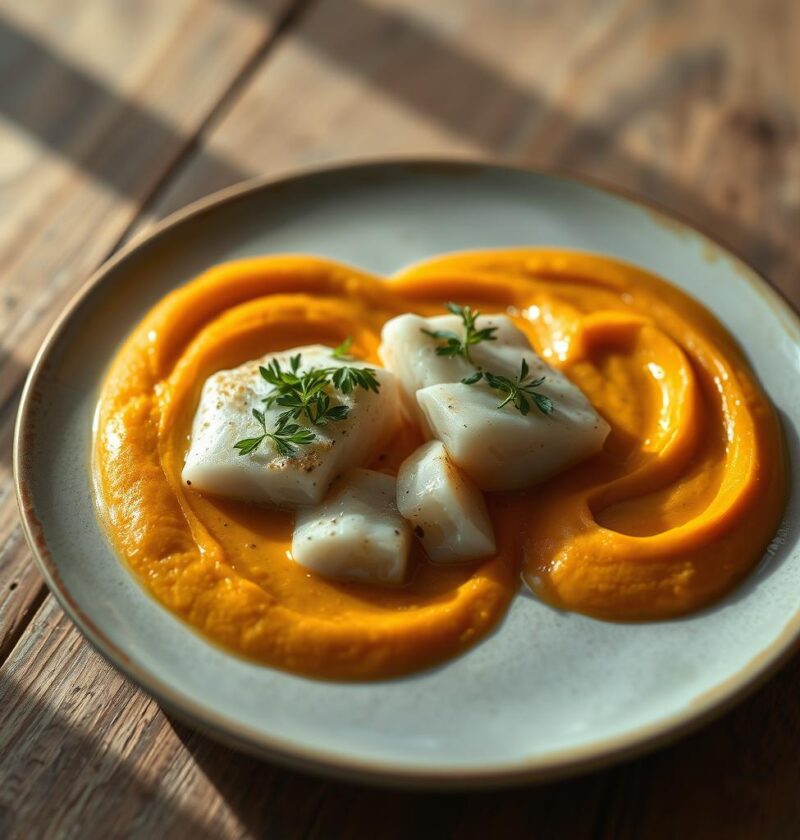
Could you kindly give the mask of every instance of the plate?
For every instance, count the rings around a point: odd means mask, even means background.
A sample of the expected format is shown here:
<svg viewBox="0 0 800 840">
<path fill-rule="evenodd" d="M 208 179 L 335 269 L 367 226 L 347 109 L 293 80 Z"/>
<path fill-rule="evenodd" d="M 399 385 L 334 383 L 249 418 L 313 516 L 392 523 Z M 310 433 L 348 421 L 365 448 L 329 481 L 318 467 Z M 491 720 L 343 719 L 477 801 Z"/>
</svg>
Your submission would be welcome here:
<svg viewBox="0 0 800 840">
<path fill-rule="evenodd" d="M 550 778 L 587 769 L 650 748 L 702 722 L 743 696 L 791 654 L 800 637 L 800 502 L 796 481 L 783 522 L 760 565 L 730 597 L 701 613 L 683 619 L 643 624 L 608 623 L 556 610 L 524 594 L 517 598 L 497 631 L 462 656 L 424 673 L 380 683 L 348 684 L 309 680 L 238 659 L 206 642 L 147 596 L 112 552 L 95 518 L 89 472 L 90 428 L 99 386 L 108 362 L 129 330 L 163 295 L 213 264 L 236 258 L 276 252 L 315 253 L 386 275 L 433 254 L 465 249 L 545 245 L 599 252 L 636 263 L 672 281 L 711 308 L 740 341 L 783 419 L 792 463 L 800 461 L 800 322 L 770 287 L 739 259 L 688 226 L 650 206 L 566 176 L 475 163 L 398 160 L 317 171 L 278 181 L 247 183 L 206 199 L 175 215 L 106 264 L 75 299 L 48 336 L 33 365 L 22 400 L 15 439 L 15 467 L 22 518 L 32 550 L 52 591 L 87 638 L 119 669 L 177 715 L 226 743 L 294 766 L 372 782 L 437 787 L 489 786 Z"/>
</svg>

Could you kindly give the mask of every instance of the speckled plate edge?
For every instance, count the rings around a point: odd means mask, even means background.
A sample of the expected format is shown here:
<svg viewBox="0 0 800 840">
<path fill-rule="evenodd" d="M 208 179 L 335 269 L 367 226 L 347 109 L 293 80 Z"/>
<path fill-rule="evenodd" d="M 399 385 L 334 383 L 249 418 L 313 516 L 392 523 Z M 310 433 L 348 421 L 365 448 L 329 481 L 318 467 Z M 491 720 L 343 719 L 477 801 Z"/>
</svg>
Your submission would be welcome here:
<svg viewBox="0 0 800 840">
<path fill-rule="evenodd" d="M 110 663 L 180 719 L 230 747 L 297 769 L 370 784 L 439 789 L 489 788 L 547 781 L 596 769 L 654 749 L 696 729 L 740 702 L 773 675 L 800 647 L 800 610 L 794 615 L 777 638 L 734 675 L 686 709 L 620 736 L 550 753 L 486 771 L 432 769 L 425 766 L 398 768 L 390 764 L 359 760 L 326 751 L 311 749 L 251 730 L 177 694 L 171 687 L 134 662 L 99 629 L 77 604 L 62 581 L 33 503 L 30 490 L 30 463 L 25 454 L 37 388 L 49 352 L 86 296 L 139 248 L 189 220 L 243 196 L 327 172 L 349 170 L 355 173 L 388 166 L 415 167 L 446 173 L 498 169 L 576 182 L 645 208 L 666 225 L 675 225 L 690 231 L 727 255 L 752 287 L 789 328 L 800 334 L 800 317 L 765 277 L 730 247 L 672 211 L 599 180 L 559 169 L 510 166 L 504 162 L 469 158 L 441 159 L 424 157 L 370 159 L 299 170 L 279 178 L 254 178 L 207 196 L 168 216 L 143 237 L 133 240 L 97 270 L 69 302 L 47 334 L 33 362 L 23 390 L 14 432 L 13 467 L 17 500 L 25 537 L 46 583 L 61 606 L 92 645 Z"/>
</svg>

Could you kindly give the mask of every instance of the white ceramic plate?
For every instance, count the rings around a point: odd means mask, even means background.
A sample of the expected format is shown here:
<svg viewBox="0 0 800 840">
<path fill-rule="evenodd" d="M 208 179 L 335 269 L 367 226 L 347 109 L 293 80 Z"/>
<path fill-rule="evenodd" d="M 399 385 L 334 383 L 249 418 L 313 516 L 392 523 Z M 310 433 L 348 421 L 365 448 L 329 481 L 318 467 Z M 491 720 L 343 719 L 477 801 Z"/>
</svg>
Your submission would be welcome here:
<svg viewBox="0 0 800 840">
<path fill-rule="evenodd" d="M 601 252 L 642 265 L 685 289 L 713 310 L 739 339 L 784 421 L 792 462 L 799 463 L 800 329 L 797 317 L 750 268 L 697 232 L 658 211 L 600 188 L 559 176 L 486 165 L 432 162 L 390 162 L 321 171 L 277 182 L 243 185 L 196 204 L 166 221 L 149 238 L 118 255 L 95 276 L 49 335 L 30 373 L 18 421 L 15 460 L 21 511 L 31 546 L 51 589 L 82 631 L 110 661 L 174 712 L 226 742 L 294 765 L 367 780 L 433 786 L 489 785 L 559 776 L 646 749 L 708 718 L 760 681 L 791 653 L 800 634 L 800 501 L 796 482 L 783 522 L 761 566 L 726 601 L 687 619 L 637 625 L 606 623 L 555 610 L 522 593 L 497 631 L 469 652 L 436 669 L 406 678 L 373 684 L 342 684 L 309 680 L 242 661 L 205 642 L 147 596 L 113 554 L 95 519 L 89 480 L 90 427 L 99 382 L 121 339 L 159 298 L 212 264 L 249 255 L 292 251 L 319 254 L 384 274 L 428 256 L 454 250 L 542 244 Z"/>
</svg>

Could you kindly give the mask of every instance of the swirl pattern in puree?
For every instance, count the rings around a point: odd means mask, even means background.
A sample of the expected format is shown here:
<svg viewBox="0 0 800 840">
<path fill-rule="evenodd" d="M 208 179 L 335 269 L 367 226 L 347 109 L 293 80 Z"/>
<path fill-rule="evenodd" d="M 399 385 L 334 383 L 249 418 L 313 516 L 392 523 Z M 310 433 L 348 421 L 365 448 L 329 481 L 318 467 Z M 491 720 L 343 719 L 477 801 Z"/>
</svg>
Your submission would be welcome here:
<svg viewBox="0 0 800 840">
<path fill-rule="evenodd" d="M 703 308 L 673 287 L 635 268 L 601 257 L 551 251 L 529 250 L 475 253 L 434 259 L 386 280 L 329 261 L 307 257 L 269 257 L 218 266 L 165 298 L 146 316 L 113 360 L 98 406 L 94 452 L 98 506 L 113 543 L 146 588 L 169 609 L 225 648 L 278 667 L 322 678 L 371 679 L 407 672 L 454 656 L 490 630 L 503 617 L 520 575 L 545 599 L 564 608 L 615 619 L 659 618 L 689 612 L 724 594 L 758 561 L 781 513 L 785 492 L 785 471 L 778 419 L 730 336 Z M 580 386 L 613 429 L 602 454 L 531 490 L 488 499 L 498 541 L 498 556 L 470 566 L 437 568 L 418 551 L 411 581 L 398 590 L 315 578 L 290 559 L 292 514 L 195 493 L 179 479 L 201 386 L 210 374 L 275 350 L 319 342 L 333 345 L 352 334 L 354 353 L 376 363 L 381 324 L 398 313 L 438 314 L 445 299 L 511 314 L 539 352 Z M 392 472 L 421 441 L 411 425 L 370 466 Z"/>
</svg>

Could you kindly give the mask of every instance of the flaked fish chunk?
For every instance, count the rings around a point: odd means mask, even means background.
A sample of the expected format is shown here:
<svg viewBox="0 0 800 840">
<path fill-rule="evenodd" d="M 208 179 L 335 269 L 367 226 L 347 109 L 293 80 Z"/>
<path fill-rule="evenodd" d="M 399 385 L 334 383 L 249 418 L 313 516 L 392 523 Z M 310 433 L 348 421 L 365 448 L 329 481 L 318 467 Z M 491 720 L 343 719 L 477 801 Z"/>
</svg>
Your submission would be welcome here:
<svg viewBox="0 0 800 840">
<path fill-rule="evenodd" d="M 419 448 L 401 464 L 397 479 L 397 507 L 402 516 L 409 521 L 431 560 L 438 563 L 460 562 L 480 559 L 494 555 L 496 549 L 493 529 L 482 493 L 465 473 L 451 461 L 443 444 L 439 441 L 430 441 Z"/>
<path fill-rule="evenodd" d="M 482 490 L 496 491 L 528 488 L 601 450 L 610 426 L 599 416 L 579 388 L 557 370 L 546 364 L 533 350 L 525 335 L 504 315 L 479 316 L 476 328 L 496 327 L 495 340 L 481 342 L 470 348 L 472 363 L 461 357 L 437 356 L 436 349 L 442 342 L 422 332 L 446 329 L 463 336 L 463 325 L 458 315 L 427 318 L 405 314 L 384 325 L 380 354 L 387 367 L 397 374 L 407 400 L 414 400 L 419 410 L 418 419 L 426 437 L 442 440 L 453 462 L 466 472 Z M 542 413 L 530 399 L 530 410 L 524 415 L 511 402 L 499 410 L 498 406 L 506 396 L 483 380 L 470 386 L 460 381 L 481 369 L 512 380 L 519 376 L 523 359 L 527 366 L 527 382 L 544 376 L 544 381 L 534 390 L 552 402 L 552 413 Z"/>
<path fill-rule="evenodd" d="M 324 497 L 334 479 L 349 469 L 362 465 L 394 434 L 400 421 L 396 378 L 389 372 L 360 361 L 349 361 L 333 357 L 331 348 L 320 345 L 310 345 L 264 356 L 231 370 L 219 371 L 208 378 L 203 387 L 194 420 L 182 478 L 195 489 L 227 497 L 288 507 L 316 504 Z M 312 430 L 316 439 L 312 443 L 298 447 L 294 456 L 281 454 L 267 437 L 252 451 L 241 456 L 235 446 L 237 442 L 259 436 L 264 431 L 253 415 L 253 409 L 263 412 L 267 429 L 272 431 L 285 407 L 277 405 L 268 408 L 263 401 L 274 388 L 259 374 L 259 368 L 277 359 L 283 369 L 289 369 L 291 358 L 300 354 L 299 374 L 318 367 L 336 368 L 350 365 L 373 368 L 380 387 L 378 393 L 357 387 L 348 395 L 331 389 L 331 403 L 344 406 L 349 410 L 346 419 L 315 426 L 303 417 L 294 422 Z"/>
<path fill-rule="evenodd" d="M 600 451 L 609 432 L 609 426 L 596 412 L 580 390 L 562 375 L 545 365 L 532 350 L 522 354 L 533 376 L 545 376 L 545 381 L 535 390 L 552 402 L 552 413 L 546 414 L 533 405 L 525 415 L 510 403 L 498 409 L 504 395 L 481 382 L 472 386 L 458 382 L 431 386 L 417 392 L 417 400 L 432 435 L 443 442 L 450 456 L 484 491 L 516 490 L 532 486 Z M 511 355 L 502 375 L 512 378 L 519 373 L 519 350 L 513 353 L 514 370 Z"/>
<path fill-rule="evenodd" d="M 527 338 L 508 317 L 500 314 L 480 316 L 475 325 L 480 329 L 495 327 L 495 340 L 482 342 L 472 347 L 470 351 L 474 364 L 461 357 L 445 357 L 437 354 L 436 349 L 441 342 L 433 339 L 423 331 L 447 330 L 462 336 L 464 330 L 461 318 L 455 315 L 445 315 L 426 318 L 407 312 L 388 321 L 383 326 L 379 354 L 386 368 L 397 376 L 402 390 L 411 403 L 415 403 L 416 392 L 420 389 L 436 384 L 458 381 L 472 373 L 476 366 L 490 368 L 496 359 L 496 348 L 501 347 L 517 347 L 521 349 L 531 349 Z"/>
<path fill-rule="evenodd" d="M 399 513 L 396 504 L 397 485 L 395 477 L 365 469 L 354 469 L 339 479 L 321 505 L 298 511 L 292 542 L 292 556 L 295 561 L 318 574 L 332 578 L 386 584 L 401 584 L 406 576 L 411 540 L 410 526 Z"/>
</svg>

